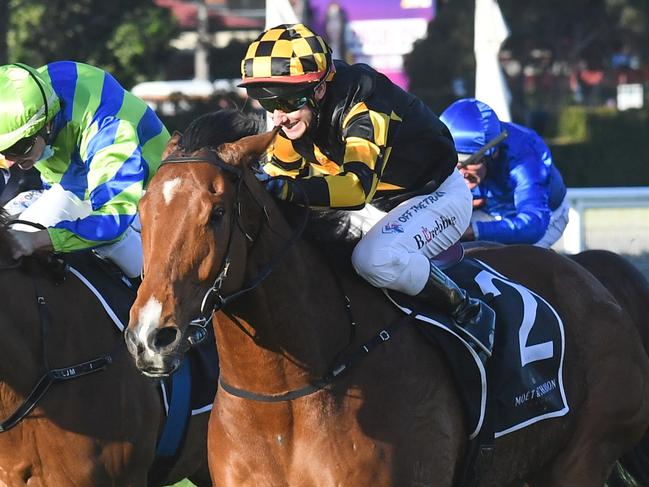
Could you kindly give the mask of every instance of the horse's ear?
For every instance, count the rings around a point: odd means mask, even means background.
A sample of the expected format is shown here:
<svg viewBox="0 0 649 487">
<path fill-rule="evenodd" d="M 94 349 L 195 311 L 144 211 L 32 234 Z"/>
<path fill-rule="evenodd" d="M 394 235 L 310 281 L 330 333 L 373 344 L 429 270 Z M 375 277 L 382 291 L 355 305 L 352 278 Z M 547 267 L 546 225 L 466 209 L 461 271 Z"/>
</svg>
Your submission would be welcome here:
<svg viewBox="0 0 649 487">
<path fill-rule="evenodd" d="M 170 154 L 177 150 L 180 140 L 182 136 L 182 133 L 178 131 L 174 131 L 165 148 L 162 154 L 162 160 L 166 159 Z"/>
<path fill-rule="evenodd" d="M 222 145 L 219 151 L 220 155 L 231 164 L 244 164 L 248 165 L 252 162 L 257 162 L 261 156 L 271 144 L 279 130 L 279 126 L 271 131 L 265 133 L 243 137 L 236 142 Z"/>
</svg>

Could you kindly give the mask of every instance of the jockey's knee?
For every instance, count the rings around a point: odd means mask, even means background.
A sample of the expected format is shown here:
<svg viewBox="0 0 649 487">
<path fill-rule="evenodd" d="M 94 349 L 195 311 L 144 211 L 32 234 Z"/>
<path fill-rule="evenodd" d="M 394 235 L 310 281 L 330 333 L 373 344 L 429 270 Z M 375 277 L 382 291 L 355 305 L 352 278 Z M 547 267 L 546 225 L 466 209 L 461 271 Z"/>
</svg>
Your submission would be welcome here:
<svg viewBox="0 0 649 487">
<path fill-rule="evenodd" d="M 142 247 L 140 234 L 129 226 L 121 239 L 116 242 L 96 248 L 96 252 L 101 256 L 110 260 L 120 268 L 126 276 L 132 279 L 140 276 L 142 271 L 143 261 Z"/>
<path fill-rule="evenodd" d="M 417 294 L 424 286 L 429 274 L 429 265 L 427 257 L 419 253 L 412 253 L 390 247 L 372 248 L 372 245 L 364 245 L 365 240 L 361 240 L 354 250 L 352 257 L 352 264 L 357 273 L 375 287 L 384 288 L 395 290 L 411 295 Z"/>
<path fill-rule="evenodd" d="M 394 282 L 398 276 L 398 271 L 404 267 L 406 263 L 402 255 L 389 248 L 385 248 L 371 252 L 359 243 L 355 248 L 352 254 L 352 264 L 357 273 L 373 285 L 377 287 L 390 287 L 390 284 Z"/>
</svg>

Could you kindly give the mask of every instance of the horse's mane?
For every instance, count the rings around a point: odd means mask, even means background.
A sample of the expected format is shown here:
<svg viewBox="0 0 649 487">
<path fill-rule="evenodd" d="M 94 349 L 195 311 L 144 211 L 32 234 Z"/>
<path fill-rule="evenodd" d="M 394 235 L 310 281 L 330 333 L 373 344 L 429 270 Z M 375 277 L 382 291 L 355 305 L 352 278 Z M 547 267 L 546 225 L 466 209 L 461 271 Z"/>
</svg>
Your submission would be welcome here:
<svg viewBox="0 0 649 487">
<path fill-rule="evenodd" d="M 246 114 L 238 110 L 230 109 L 225 109 L 203 115 L 192 121 L 183 134 L 179 142 L 180 148 L 187 153 L 206 147 L 215 149 L 225 143 L 235 142 L 243 137 L 260 133 L 265 130 L 265 121 L 257 117 Z M 304 236 L 307 240 L 329 256 L 336 255 L 336 260 L 348 263 L 354 246 L 358 241 L 360 235 L 353 236 L 348 233 L 349 219 L 349 212 L 331 210 L 330 211 L 312 212 Z M 304 209 L 296 205 L 278 202 L 279 209 L 292 227 L 298 226 L 301 219 L 304 215 Z"/>
<path fill-rule="evenodd" d="M 235 142 L 243 137 L 260 133 L 263 129 L 264 122 L 261 118 L 233 109 L 225 109 L 205 114 L 192 121 L 183 134 L 179 142 L 180 148 L 187 152 L 191 152 L 205 147 L 215 149 L 225 143 Z"/>
</svg>

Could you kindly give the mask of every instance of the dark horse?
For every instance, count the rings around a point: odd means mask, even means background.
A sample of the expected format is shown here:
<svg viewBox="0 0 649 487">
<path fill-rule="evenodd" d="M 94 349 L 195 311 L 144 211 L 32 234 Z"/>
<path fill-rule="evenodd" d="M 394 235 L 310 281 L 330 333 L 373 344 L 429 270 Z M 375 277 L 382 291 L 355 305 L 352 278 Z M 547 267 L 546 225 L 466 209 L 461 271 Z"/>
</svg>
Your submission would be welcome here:
<svg viewBox="0 0 649 487">
<path fill-rule="evenodd" d="M 245 137 L 231 144 L 219 134 L 231 131 L 236 115 L 226 112 L 193 122 L 182 138 L 175 133 L 165 151 L 166 160 L 152 181 L 141 207 L 146 274 L 132 310 L 126 340 L 139 368 L 151 376 L 172 373 L 198 326 L 212 319 L 221 363 L 221 377 L 208 432 L 209 462 L 214 486 L 452 486 L 460 478 L 468 434 L 454 380 L 441 351 L 424 340 L 414 326 L 405 327 L 334 381 L 322 380 L 343 351 L 353 351 L 403 316 L 377 290 L 355 275 L 350 266 L 332 269 L 329 260 L 303 239 L 296 239 L 298 225 L 289 225 L 250 167 L 273 141 L 274 133 Z M 602 486 L 616 460 L 638 443 L 649 424 L 649 360 L 634 324 L 597 279 L 574 262 L 552 252 L 526 245 L 480 251 L 474 254 L 494 268 L 546 298 L 564 320 L 566 347 L 564 383 L 571 410 L 566 416 L 544 420 L 497 439 L 492 466 L 481 476 L 481 486 L 518 486 L 524 481 L 535 487 Z M 212 133 L 211 138 L 196 137 L 195 132 Z M 356 333 L 350 333 L 350 321 L 356 322 Z"/>
<path fill-rule="evenodd" d="M 135 368 L 113 323 L 92 293 L 75 275 L 68 275 L 63 283 L 58 283 L 49 276 L 43 266 L 30 257 L 19 265 L 10 258 L 6 217 L 3 213 L 0 218 L 0 286 L 4 297 L 0 311 L 0 420 L 2 424 L 0 435 L 0 485 L 10 487 L 35 486 L 39 487 L 70 486 L 78 487 L 167 485 L 189 476 L 200 486 L 210 485 L 206 451 L 207 414 L 194 416 L 190 423 L 188 440 L 175 467 L 157 483 L 152 483 L 149 473 L 154 457 L 156 442 L 164 420 L 164 411 L 157 387 Z M 112 353 L 113 361 L 102 370 L 91 374 L 52 384 L 50 388 L 36 386 L 46 370 L 62 369 L 54 376 L 61 377 L 73 376 L 68 367 Z M 12 415 L 34 390 L 44 393 L 32 411 L 11 428 Z M 88 369 L 81 367 L 75 373 Z"/>
<path fill-rule="evenodd" d="M 649 284 L 647 280 L 637 268 L 623 257 L 616 253 L 604 250 L 587 250 L 577 254 L 568 256 L 588 270 L 607 288 L 635 323 L 642 338 L 642 343 L 649 344 Z"/>
</svg>

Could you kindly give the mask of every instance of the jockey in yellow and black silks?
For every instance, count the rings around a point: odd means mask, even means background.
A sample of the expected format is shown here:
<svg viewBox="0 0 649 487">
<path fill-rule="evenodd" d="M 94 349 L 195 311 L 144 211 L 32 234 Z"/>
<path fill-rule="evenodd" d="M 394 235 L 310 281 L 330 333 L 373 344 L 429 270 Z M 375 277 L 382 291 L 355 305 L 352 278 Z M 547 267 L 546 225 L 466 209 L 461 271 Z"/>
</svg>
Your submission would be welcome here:
<svg viewBox="0 0 649 487">
<path fill-rule="evenodd" d="M 242 87 L 272 115 L 273 123 L 281 128 L 263 170 L 270 176 L 283 177 L 271 179 L 266 187 L 280 199 L 299 202 L 298 192 L 305 195 L 312 209 L 348 210 L 349 230 L 362 237 L 353 252 L 352 262 L 357 272 L 374 286 L 391 289 L 432 301 L 442 310 L 451 314 L 460 325 L 478 325 L 485 320 L 493 322 L 493 311 L 482 303 L 471 298 L 432 263 L 432 258 L 457 242 L 469 224 L 472 208 L 471 195 L 456 167 L 457 156 L 449 130 L 421 100 L 398 87 L 382 74 L 364 64 L 349 65 L 331 58 L 331 51 L 324 40 L 302 24 L 277 26 L 262 33 L 249 47 L 242 63 Z"/>
</svg>

